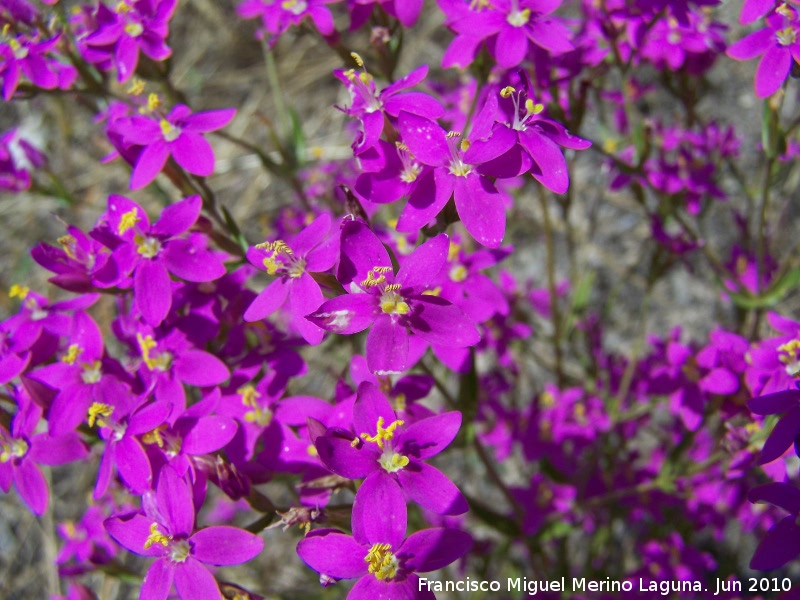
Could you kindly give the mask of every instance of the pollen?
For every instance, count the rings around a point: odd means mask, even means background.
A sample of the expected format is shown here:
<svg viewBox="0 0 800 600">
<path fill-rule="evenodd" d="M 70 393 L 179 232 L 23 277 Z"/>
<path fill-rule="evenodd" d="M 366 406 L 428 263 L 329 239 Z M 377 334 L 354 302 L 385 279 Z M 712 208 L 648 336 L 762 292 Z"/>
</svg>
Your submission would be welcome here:
<svg viewBox="0 0 800 600">
<path fill-rule="evenodd" d="M 507 22 L 514 27 L 521 27 L 525 25 L 529 22 L 531 13 L 530 9 L 526 9 L 513 11 L 509 14 L 507 18 Z"/>
<path fill-rule="evenodd" d="M 115 10 L 118 14 L 122 14 L 130 12 L 132 9 L 132 7 L 124 1 L 121 1 L 116 5 Z"/>
<path fill-rule="evenodd" d="M 57 237 L 57 241 L 62 248 L 67 257 L 71 259 L 76 259 L 76 255 L 75 253 L 77 241 L 72 235 L 65 235 L 58 238 Z"/>
<path fill-rule="evenodd" d="M 449 278 L 454 282 L 461 282 L 465 280 L 468 276 L 468 272 L 466 268 L 462 265 L 455 265 L 450 269 L 449 274 Z"/>
<path fill-rule="evenodd" d="M 168 370 L 171 365 L 172 356 L 169 352 L 164 352 L 154 356 L 150 352 L 158 346 L 151 335 L 143 336 L 137 332 L 137 340 L 143 360 L 150 371 L 155 370 L 164 371 Z"/>
<path fill-rule="evenodd" d="M 127 231 L 135 226 L 141 219 L 135 209 L 132 210 L 123 214 L 120 220 L 118 227 L 118 234 L 121 235 Z"/>
<path fill-rule="evenodd" d="M 405 315 L 410 312 L 410 307 L 396 291 L 388 290 L 383 293 L 381 297 L 380 308 L 386 314 L 394 314 Z"/>
<path fill-rule="evenodd" d="M 508 98 L 517 91 L 516 90 L 513 86 L 505 86 L 500 92 L 500 96 L 503 98 Z"/>
<path fill-rule="evenodd" d="M 165 547 L 169 546 L 170 541 L 172 540 L 172 536 L 167 536 L 160 532 L 158 528 L 158 523 L 155 522 L 150 525 L 150 532 L 144 544 L 144 549 L 148 549 L 155 544 L 160 544 Z"/>
<path fill-rule="evenodd" d="M 364 66 L 364 62 L 360 55 L 359 54 L 355 52 L 351 52 L 350 56 L 351 56 L 356 63 L 359 68 L 363 68 Z"/>
<path fill-rule="evenodd" d="M 145 88 L 145 81 L 137 77 L 134 77 L 128 90 L 127 91 L 128 94 L 134 96 L 139 96 L 144 92 Z"/>
<path fill-rule="evenodd" d="M 540 114 L 544 109 L 544 105 L 541 103 L 534 103 L 532 99 L 528 98 L 525 102 L 525 107 L 528 113 L 534 115 Z"/>
<path fill-rule="evenodd" d="M 94 427 L 96 423 L 98 427 L 103 427 L 107 425 L 101 417 L 110 417 L 114 410 L 112 406 L 105 404 L 94 402 L 90 407 L 88 411 L 88 416 L 87 420 L 90 427 Z"/>
<path fill-rule="evenodd" d="M 377 444 L 380 449 L 384 449 L 385 442 L 393 439 L 395 430 L 404 424 L 404 421 L 400 420 L 395 420 L 386 428 L 383 427 L 385 421 L 383 417 L 378 417 L 376 427 L 377 431 L 375 436 L 371 436 L 365 432 L 361 434 L 360 438 L 367 442 L 372 442 Z"/>
<path fill-rule="evenodd" d="M 399 565 L 398 560 L 390 550 L 391 548 L 390 544 L 374 544 L 370 549 L 364 560 L 369 564 L 368 568 L 368 572 L 375 575 L 376 578 L 382 581 L 387 579 L 391 580 L 396 576 Z"/>
<path fill-rule="evenodd" d="M 150 445 L 155 444 L 160 448 L 164 448 L 164 439 L 162 433 L 168 426 L 164 424 L 157 427 L 153 430 L 147 433 L 142 436 L 142 441 L 146 444 Z"/>
<path fill-rule="evenodd" d="M 23 301 L 27 296 L 30 290 L 27 286 L 19 285 L 20 284 L 15 284 L 10 287 L 8 295 L 9 295 L 9 298 L 18 298 Z"/>
<path fill-rule="evenodd" d="M 253 409 L 245 413 L 244 418 L 245 422 L 254 423 L 263 427 L 267 426 L 271 423 L 273 416 L 272 411 L 267 408 L 261 407 L 257 400 L 261 395 L 253 385 L 249 384 L 237 389 L 237 393 L 241 395 L 243 406 Z"/>
<path fill-rule="evenodd" d="M 786 373 L 792 377 L 800 377 L 800 353 L 800 340 L 794 339 L 778 347 L 779 359 L 785 366 Z"/>
<path fill-rule="evenodd" d="M 161 243 L 155 238 L 147 236 L 148 237 L 142 236 L 137 234 L 134 238 L 134 241 L 137 245 L 137 252 L 145 258 L 152 259 L 161 251 Z"/>
<path fill-rule="evenodd" d="M 391 271 L 391 267 L 373 267 L 367 274 L 367 278 L 362 281 L 360 286 L 367 289 L 381 285 L 386 282 L 386 278 L 384 274 Z"/>
<path fill-rule="evenodd" d="M 71 344 L 68 348 L 67 353 L 62 357 L 61 361 L 65 363 L 70 365 L 74 364 L 79 355 L 84 351 L 78 344 Z"/>
<path fill-rule="evenodd" d="M 788 46 L 792 45 L 796 42 L 797 36 L 797 31 L 793 27 L 789 26 L 775 32 L 776 37 L 779 44 L 783 46 Z"/>
<path fill-rule="evenodd" d="M 148 112 L 153 112 L 162 107 L 162 102 L 157 93 L 151 93 L 148 95 L 147 108 Z M 163 126 L 162 129 L 163 132 Z"/>
<path fill-rule="evenodd" d="M 144 29 L 141 23 L 136 22 L 132 22 L 125 25 L 124 29 L 127 34 L 132 37 L 138 37 L 142 35 Z"/>
</svg>

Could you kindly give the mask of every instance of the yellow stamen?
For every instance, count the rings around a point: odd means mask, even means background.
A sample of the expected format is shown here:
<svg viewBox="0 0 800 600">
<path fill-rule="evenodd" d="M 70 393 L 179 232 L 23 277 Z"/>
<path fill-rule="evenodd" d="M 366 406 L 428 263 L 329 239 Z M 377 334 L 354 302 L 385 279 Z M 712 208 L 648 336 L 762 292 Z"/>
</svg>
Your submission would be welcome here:
<svg viewBox="0 0 800 600">
<path fill-rule="evenodd" d="M 57 241 L 61 246 L 68 258 L 72 259 L 76 259 L 75 251 L 77 240 L 73 236 L 69 235 L 65 235 L 58 238 L 57 237 Z"/>
<path fill-rule="evenodd" d="M 3 442 L 0 446 L 1 451 L 0 454 L 0 463 L 4 463 L 8 462 L 13 458 L 21 458 L 27 453 L 29 446 L 25 440 L 13 438 Z"/>
<path fill-rule="evenodd" d="M 144 549 L 149 549 L 154 544 L 160 544 L 165 547 L 167 547 L 172 539 L 172 536 L 166 536 L 159 531 L 158 524 L 154 522 L 150 527 L 150 533 L 145 542 Z"/>
<path fill-rule="evenodd" d="M 468 272 L 466 268 L 462 265 L 455 265 L 450 269 L 449 276 L 452 281 L 457 282 L 461 282 L 465 280 L 468 276 Z"/>
<path fill-rule="evenodd" d="M 129 88 L 127 91 L 128 95 L 139 96 L 144 92 L 146 84 L 145 81 L 137 77 L 134 77 Z M 154 93 L 150 96 L 155 95 Z"/>
<path fill-rule="evenodd" d="M 121 235 L 127 231 L 135 226 L 141 219 L 135 209 L 128 212 L 123 214 L 120 220 L 118 227 L 118 234 Z"/>
<path fill-rule="evenodd" d="M 397 573 L 399 563 L 397 559 L 390 550 L 390 544 L 374 544 L 370 549 L 364 560 L 369 563 L 368 572 L 375 575 L 377 579 L 382 580 L 393 579 Z"/>
<path fill-rule="evenodd" d="M 142 441 L 146 444 L 157 444 L 159 448 L 164 448 L 164 440 L 161 434 L 167 428 L 167 424 L 162 424 L 146 434 L 142 435 Z"/>
<path fill-rule="evenodd" d="M 385 451 L 378 461 L 382 468 L 389 473 L 394 473 L 400 471 L 409 464 L 409 458 L 393 451 L 387 452 Z"/>
<path fill-rule="evenodd" d="M 167 142 L 171 142 L 175 140 L 180 136 L 181 132 L 180 128 L 176 127 L 166 119 L 162 118 L 159 122 L 160 129 L 164 138 Z"/>
<path fill-rule="evenodd" d="M 380 449 L 384 449 L 384 443 L 393 439 L 395 430 L 404 424 L 404 421 L 398 420 L 393 421 L 387 428 L 383 428 L 384 421 L 384 417 L 379 417 L 376 426 L 377 432 L 375 436 L 371 436 L 366 433 L 362 433 L 360 437 L 365 441 L 376 443 Z"/>
<path fill-rule="evenodd" d="M 77 358 L 84 350 L 77 344 L 71 344 L 68 348 L 67 353 L 62 357 L 61 361 L 65 363 L 70 365 L 74 364 Z"/>
<path fill-rule="evenodd" d="M 150 370 L 157 370 L 164 371 L 168 370 L 171 365 L 171 361 L 172 357 L 170 353 L 164 352 L 156 356 L 151 356 L 151 351 L 157 347 L 155 340 L 150 335 L 144 336 L 137 332 L 137 340 L 143 360 Z"/>
<path fill-rule="evenodd" d="M 355 52 L 351 52 L 351 56 L 354 60 L 359 68 L 363 68 L 364 66 L 364 62 L 360 55 L 359 54 Z"/>
<path fill-rule="evenodd" d="M 8 294 L 10 298 L 18 298 L 23 301 L 27 296 L 30 290 L 27 286 L 19 285 L 20 284 L 15 284 L 10 287 L 9 294 Z"/>
<path fill-rule="evenodd" d="M 91 428 L 96 424 L 100 427 L 106 426 L 105 421 L 98 417 L 110 417 L 114 410 L 112 406 L 105 404 L 94 402 L 90 407 L 88 411 L 88 423 Z"/>
<path fill-rule="evenodd" d="M 532 99 L 528 98 L 525 102 L 525 107 L 528 113 L 535 115 L 540 114 L 544 109 L 544 105 L 541 103 L 534 103 Z"/>
<path fill-rule="evenodd" d="M 500 92 L 501 97 L 504 98 L 509 98 L 512 94 L 516 92 L 515 88 L 511 86 L 505 86 Z"/>
</svg>

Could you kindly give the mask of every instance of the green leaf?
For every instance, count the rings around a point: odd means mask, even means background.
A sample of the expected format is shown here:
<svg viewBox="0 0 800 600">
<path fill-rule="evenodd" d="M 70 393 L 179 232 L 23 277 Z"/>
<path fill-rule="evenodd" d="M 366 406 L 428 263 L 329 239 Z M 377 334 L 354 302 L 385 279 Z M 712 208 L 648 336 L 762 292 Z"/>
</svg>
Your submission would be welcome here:
<svg viewBox="0 0 800 600">
<path fill-rule="evenodd" d="M 800 285 L 800 268 L 787 271 L 781 279 L 773 283 L 769 288 L 759 295 L 756 296 L 742 293 L 731 293 L 730 295 L 736 305 L 742 308 L 750 310 L 773 306 L 779 302 L 791 291 Z"/>
</svg>

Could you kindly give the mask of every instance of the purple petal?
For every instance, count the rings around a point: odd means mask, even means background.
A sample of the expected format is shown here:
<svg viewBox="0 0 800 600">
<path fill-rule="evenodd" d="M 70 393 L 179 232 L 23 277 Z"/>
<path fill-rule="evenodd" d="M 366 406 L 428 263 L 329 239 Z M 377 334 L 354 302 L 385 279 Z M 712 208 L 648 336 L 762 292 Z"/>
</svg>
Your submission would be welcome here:
<svg viewBox="0 0 800 600">
<path fill-rule="evenodd" d="M 409 256 L 404 259 L 395 279 L 395 283 L 399 283 L 405 288 L 411 288 L 420 287 L 424 289 L 428 284 L 441 270 L 447 260 L 449 245 L 449 238 L 444 234 L 440 234 L 416 248 Z"/>
<path fill-rule="evenodd" d="M 722 395 L 733 394 L 739 387 L 739 381 L 736 375 L 725 368 L 716 368 L 705 375 L 699 383 L 700 387 L 705 391 Z"/>
<path fill-rule="evenodd" d="M 173 581 L 177 564 L 163 558 L 154 562 L 150 567 L 144 577 L 140 591 L 140 598 L 146 598 L 149 600 L 167 600 Z"/>
<path fill-rule="evenodd" d="M 572 34 L 570 30 L 562 24 L 556 21 L 547 19 L 543 20 L 536 20 L 532 23 L 529 35 L 530 40 L 540 47 L 546 50 L 552 55 L 558 55 L 573 50 L 574 47 L 570 40 Z"/>
<path fill-rule="evenodd" d="M 182 353 L 175 359 L 175 374 L 177 379 L 190 385 L 203 386 L 217 385 L 228 379 L 230 375 L 228 368 L 221 360 L 209 353 L 199 350 L 189 350 Z"/>
<path fill-rule="evenodd" d="M 167 237 L 174 237 L 188 230 L 197 220 L 202 209 L 202 198 L 198 195 L 192 195 L 181 201 L 170 205 L 164 208 L 159 219 L 152 227 L 150 232 L 155 235 Z"/>
<path fill-rule="evenodd" d="M 416 181 L 407 203 L 400 216 L 396 229 L 401 232 L 415 232 L 426 225 L 435 218 L 438 213 L 442 210 L 452 195 L 454 183 L 454 177 L 445 169 L 432 169 L 426 168 Z"/>
<path fill-rule="evenodd" d="M 407 509 L 405 499 L 397 482 L 384 471 L 380 470 L 369 475 L 359 488 L 354 500 L 352 511 L 352 526 L 354 539 L 363 544 L 389 543 L 393 549 L 399 548 L 405 537 L 407 525 Z"/>
<path fill-rule="evenodd" d="M 767 415 L 783 413 L 794 408 L 800 407 L 800 390 L 786 390 L 779 392 L 765 395 L 751 399 L 747 403 L 748 408 L 754 413 L 760 415 Z"/>
<path fill-rule="evenodd" d="M 271 282 L 265 289 L 260 292 L 256 298 L 249 306 L 245 312 L 243 317 L 245 321 L 249 322 L 258 321 L 267 317 L 275 312 L 285 303 L 289 290 L 289 286 L 284 278 L 281 277 Z"/>
<path fill-rule="evenodd" d="M 414 300 L 414 313 L 408 321 L 411 330 L 429 343 L 449 347 L 466 347 L 474 345 L 480 341 L 480 334 L 475 326 L 464 313 L 461 309 L 443 299 L 433 296 L 416 296 Z"/>
<path fill-rule="evenodd" d="M 111 537 L 121 546 L 130 552 L 144 556 L 161 556 L 165 553 L 163 546 L 156 544 L 145 550 L 144 546 L 150 533 L 150 528 L 153 523 L 152 519 L 140 513 L 133 513 L 107 519 L 103 523 L 104 527 Z"/>
<path fill-rule="evenodd" d="M 182 563 L 175 567 L 174 578 L 175 586 L 181 600 L 224 600 L 219 587 L 213 575 L 199 562 L 190 556 Z"/>
<path fill-rule="evenodd" d="M 403 111 L 399 116 L 398 120 L 402 138 L 413 154 L 420 162 L 433 166 L 443 166 L 447 164 L 450 153 L 445 131 L 435 122 L 427 118 Z"/>
<path fill-rule="evenodd" d="M 378 374 L 399 373 L 408 369 L 409 339 L 409 332 L 405 325 L 396 321 L 393 317 L 387 314 L 379 314 L 375 320 L 372 327 L 368 333 L 365 347 L 368 366 L 371 372 Z"/>
<path fill-rule="evenodd" d="M 139 263 L 134 274 L 134 295 L 137 306 L 143 317 L 148 324 L 154 327 L 160 325 L 169 312 L 172 302 L 172 289 L 170 277 L 163 263 L 154 259 L 144 259 Z"/>
<path fill-rule="evenodd" d="M 350 334 L 362 331 L 371 325 L 381 313 L 378 297 L 367 293 L 354 293 L 336 297 L 326 302 L 315 312 L 305 317 L 313 323 L 326 330 L 341 334 Z"/>
<path fill-rule="evenodd" d="M 38 434 L 32 438 L 31 445 L 30 458 L 37 463 L 47 465 L 60 465 L 79 460 L 88 455 L 88 450 L 77 433 L 70 432 L 62 435 L 53 436 L 46 434 Z"/>
<path fill-rule="evenodd" d="M 561 195 L 567 191 L 569 184 L 568 168 L 561 148 L 554 142 L 534 129 L 530 128 L 519 135 L 520 142 L 538 166 L 540 172 L 530 171 L 534 178 L 549 189 Z"/>
<path fill-rule="evenodd" d="M 381 452 L 370 444 L 364 444 L 360 449 L 352 448 L 351 440 L 334 435 L 327 434 L 316 438 L 315 443 L 320 459 L 326 467 L 338 475 L 351 479 L 359 479 L 365 477 L 380 468 L 378 461 Z"/>
<path fill-rule="evenodd" d="M 457 434 L 461 426 L 462 416 L 459 411 L 453 411 L 417 421 L 400 432 L 394 439 L 394 448 L 398 453 L 420 460 L 424 460 L 439 453 L 450 444 Z"/>
<path fill-rule="evenodd" d="M 217 130 L 222 128 L 229 124 L 236 114 L 236 108 L 225 109 L 199 112 L 186 117 L 183 122 L 183 127 L 189 131 L 205 132 Z"/>
<path fill-rule="evenodd" d="M 361 578 L 353 587 L 347 597 L 348 600 L 374 600 L 378 599 L 395 600 L 435 600 L 436 596 L 431 592 L 423 588 L 423 591 L 418 591 L 419 578 L 411 574 L 402 580 L 380 580 L 371 575 Z"/>
<path fill-rule="evenodd" d="M 264 542 L 260 537 L 242 529 L 228 526 L 214 526 L 199 531 L 190 538 L 192 546 L 192 555 L 198 560 L 204 563 L 220 566 L 235 565 L 249 561 L 259 554 L 263 550 Z"/>
<path fill-rule="evenodd" d="M 176 536 L 191 534 L 194 528 L 194 506 L 191 489 L 184 479 L 179 476 L 172 468 L 165 466 L 160 470 L 156 492 L 157 505 L 160 514 L 166 521 L 162 524 L 169 528 L 169 534 Z"/>
<path fill-rule="evenodd" d="M 30 460 L 22 459 L 13 471 L 13 480 L 19 494 L 23 500 L 30 508 L 35 515 L 40 516 L 44 514 L 47 510 L 49 497 L 49 490 L 45 479 L 39 468 Z"/>
<path fill-rule="evenodd" d="M 781 456 L 794 442 L 797 435 L 800 431 L 800 408 L 794 408 L 781 417 L 768 437 L 760 454 L 758 463 L 762 465 L 773 461 Z"/>
<path fill-rule="evenodd" d="M 137 190 L 151 183 L 162 170 L 170 153 L 170 150 L 165 140 L 157 140 L 143 149 L 139 156 L 131 175 L 130 186 L 131 190 Z"/>
<path fill-rule="evenodd" d="M 215 162 L 214 152 L 209 142 L 200 135 L 192 132 L 184 131 L 176 140 L 170 143 L 170 150 L 175 161 L 188 172 L 200 176 L 208 176 L 213 173 Z"/>
<path fill-rule="evenodd" d="M 726 53 L 728 56 L 736 60 L 750 60 L 764 53 L 773 45 L 774 35 L 773 31 L 769 28 L 764 28 L 750 34 L 727 48 Z M 769 0 L 771 4 L 773 0 Z"/>
<path fill-rule="evenodd" d="M 309 344 L 314 345 L 319 344 L 323 337 L 323 330 L 305 317 L 318 309 L 325 300 L 319 285 L 309 274 L 304 272 L 300 277 L 291 280 L 289 295 L 289 305 L 292 316 L 292 324 Z"/>
<path fill-rule="evenodd" d="M 197 246 L 194 240 L 186 239 L 171 240 L 164 249 L 162 255 L 167 268 L 171 273 L 184 280 L 194 282 L 206 282 L 215 280 L 226 274 L 225 266 L 216 255 L 203 248 Z"/>
<path fill-rule="evenodd" d="M 524 29 L 507 25 L 501 28 L 498 34 L 494 50 L 495 57 L 499 66 L 508 69 L 515 67 L 521 63 L 528 48 L 528 40 Z"/>
<path fill-rule="evenodd" d="M 330 232 L 332 221 L 329 213 L 323 213 L 315 218 L 311 223 L 298 233 L 292 241 L 290 245 L 294 253 L 300 256 L 305 256 L 315 247 L 321 243 Z"/>
<path fill-rule="evenodd" d="M 460 177 L 456 179 L 454 199 L 457 211 L 466 229 L 475 240 L 487 247 L 496 248 L 501 245 L 504 235 L 506 219 L 504 206 L 500 194 L 488 178 L 472 173 L 466 177 Z"/>
<path fill-rule="evenodd" d="M 367 553 L 368 549 L 356 542 L 353 537 L 337 532 L 326 532 L 322 534 L 317 534 L 313 532 L 297 544 L 297 554 L 308 566 L 319 573 L 339 579 L 353 579 L 367 574 L 367 564 L 364 559 Z"/>
<path fill-rule="evenodd" d="M 795 522 L 795 516 L 788 516 L 774 525 L 758 545 L 750 563 L 750 568 L 757 570 L 769 570 L 778 568 L 800 555 L 800 528 Z"/>
<path fill-rule="evenodd" d="M 377 434 L 377 423 L 381 418 L 384 423 L 383 427 L 388 427 L 397 418 L 394 410 L 386 397 L 375 384 L 367 381 L 360 384 L 357 391 L 357 397 L 353 407 L 353 426 L 357 436 L 363 433 L 373 436 Z"/>
<path fill-rule="evenodd" d="M 213 415 L 198 419 L 196 423 L 183 439 L 182 452 L 191 455 L 200 455 L 210 453 L 220 449 L 229 443 L 235 435 L 237 430 L 237 424 L 233 419 L 223 416 Z"/>
<path fill-rule="evenodd" d="M 789 49 L 785 47 L 772 46 L 765 53 L 758 64 L 755 79 L 755 90 L 757 95 L 761 98 L 765 98 L 777 92 L 789 73 L 793 61 Z"/>
<path fill-rule="evenodd" d="M 114 455 L 116 466 L 120 476 L 124 481 L 136 494 L 140 494 L 151 488 L 152 473 L 150 464 L 146 454 L 139 442 L 129 436 L 125 436 L 117 442 Z"/>
<path fill-rule="evenodd" d="M 349 221 L 343 225 L 341 235 L 341 259 L 336 278 L 346 287 L 353 282 L 357 284 L 366 279 L 369 271 L 376 267 L 391 267 L 392 263 L 386 250 L 374 232 L 371 231 L 367 225 L 359 221 Z"/>
<path fill-rule="evenodd" d="M 412 462 L 397 473 L 398 479 L 402 485 L 403 491 L 411 500 L 423 507 L 437 514 L 448 515 L 457 515 L 465 513 L 469 508 L 463 495 L 448 477 L 435 468 L 422 462 Z"/>
<path fill-rule="evenodd" d="M 397 117 L 401 111 L 406 111 L 413 114 L 423 116 L 432 119 L 440 118 L 444 112 L 441 104 L 434 97 L 422 92 L 408 92 L 388 98 L 384 102 L 384 110 L 387 114 Z"/>
<path fill-rule="evenodd" d="M 465 532 L 457 529 L 445 528 L 434 528 L 416 532 L 407 538 L 399 552 L 401 556 L 406 557 L 406 566 L 416 572 L 427 572 L 440 569 L 459 559 L 468 552 L 473 543 L 471 536 Z"/>
<path fill-rule="evenodd" d="M 748 494 L 748 500 L 753 503 L 762 502 L 766 502 L 779 507 L 796 516 L 800 513 L 800 490 L 793 485 L 784 483 L 774 482 L 754 487 Z"/>
</svg>

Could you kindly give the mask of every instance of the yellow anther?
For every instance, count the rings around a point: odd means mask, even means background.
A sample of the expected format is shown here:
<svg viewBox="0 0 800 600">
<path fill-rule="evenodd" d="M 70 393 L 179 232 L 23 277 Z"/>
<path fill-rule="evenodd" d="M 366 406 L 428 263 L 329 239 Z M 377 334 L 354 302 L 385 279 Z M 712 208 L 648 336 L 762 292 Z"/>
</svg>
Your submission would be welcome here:
<svg viewBox="0 0 800 600">
<path fill-rule="evenodd" d="M 448 252 L 447 260 L 451 262 L 456 260 L 458 257 L 461 249 L 460 245 L 456 243 L 451 241 L 449 245 Z"/>
<path fill-rule="evenodd" d="M 778 347 L 779 357 L 780 362 L 784 364 L 787 374 L 793 377 L 800 377 L 800 340 L 794 339 Z"/>
<path fill-rule="evenodd" d="M 157 347 L 157 344 L 151 335 L 143 336 L 137 332 L 137 340 L 143 360 L 150 371 L 155 370 L 164 371 L 168 370 L 171 365 L 172 355 L 166 351 L 156 356 L 151 355 L 151 351 Z"/>
<path fill-rule="evenodd" d="M 364 560 L 369 563 L 368 572 L 375 575 L 377 579 L 382 580 L 393 579 L 397 573 L 399 563 L 397 559 L 390 550 L 391 546 L 388 544 L 374 544 L 370 549 Z"/>
<path fill-rule="evenodd" d="M 151 431 L 142 435 L 142 441 L 146 444 L 156 444 L 160 448 L 164 448 L 164 440 L 161 433 L 168 428 L 166 424 L 162 424 Z"/>
<path fill-rule="evenodd" d="M 516 92 L 515 88 L 511 86 L 505 86 L 500 92 L 501 97 L 504 98 L 509 98 L 512 94 Z"/>
<path fill-rule="evenodd" d="M 462 139 L 459 145 L 462 152 L 466 152 L 470 147 L 471 146 L 471 142 L 470 141 L 466 139 Z"/>
<path fill-rule="evenodd" d="M 393 284 L 387 285 L 384 287 L 385 291 L 395 291 L 400 290 L 402 286 L 403 285 L 395 283 L 397 284 Z"/>
<path fill-rule="evenodd" d="M 62 523 L 65 533 L 68 538 L 75 538 L 77 531 L 74 522 L 70 520 L 68 520 Z"/>
<path fill-rule="evenodd" d="M 120 220 L 118 227 L 118 234 L 121 235 L 127 231 L 135 226 L 141 219 L 138 215 L 136 209 L 132 209 L 132 210 L 123 214 Z"/>
<path fill-rule="evenodd" d="M 158 524 L 154 522 L 150 527 L 150 533 L 144 544 L 144 549 L 149 549 L 154 544 L 160 544 L 165 547 L 167 547 L 172 539 L 172 536 L 166 536 L 159 531 Z"/>
<path fill-rule="evenodd" d="M 158 94 L 154 93 L 150 93 L 148 96 L 147 105 L 147 109 L 149 112 L 153 112 L 162 107 L 162 102 Z M 144 82 L 141 83 L 144 85 Z M 163 125 L 162 130 L 163 132 Z"/>
<path fill-rule="evenodd" d="M 147 237 L 137 234 L 134 237 L 134 241 L 137 245 L 137 252 L 145 258 L 154 258 L 159 252 L 161 248 L 161 244 L 160 241 L 152 237 Z"/>
<path fill-rule="evenodd" d="M 541 103 L 534 103 L 532 99 L 528 98 L 525 102 L 525 107 L 528 113 L 535 115 L 540 114 L 544 109 L 544 105 Z"/>
<path fill-rule="evenodd" d="M 410 153 L 410 150 L 408 146 L 402 142 L 396 141 L 395 144 L 397 149 L 401 151 L 408 152 Z"/>
<path fill-rule="evenodd" d="M 775 10 L 775 12 L 787 18 L 793 17 L 791 8 L 785 3 L 781 3 Z"/>
<path fill-rule="evenodd" d="M 68 348 L 67 353 L 62 357 L 61 361 L 65 363 L 70 365 L 74 364 L 77 358 L 84 350 L 77 344 L 71 344 Z"/>
<path fill-rule="evenodd" d="M 450 279 L 455 282 L 461 282 L 465 280 L 468 276 L 468 272 L 465 266 L 459 264 L 454 266 L 450 269 L 449 276 Z"/>
<path fill-rule="evenodd" d="M 283 253 L 291 256 L 293 252 L 289 246 L 282 240 L 277 240 L 273 242 L 266 242 L 256 245 L 255 248 L 262 249 L 273 252 L 277 254 Z"/>
<path fill-rule="evenodd" d="M 81 378 L 84 383 L 89 384 L 97 383 L 102 379 L 101 361 L 94 361 L 91 363 L 83 363 L 82 368 Z"/>
<path fill-rule="evenodd" d="M 446 134 L 446 138 L 450 139 L 454 138 L 458 138 L 461 137 L 461 133 L 459 132 L 454 131 L 450 131 Z"/>
<path fill-rule="evenodd" d="M 267 408 L 262 408 L 256 400 L 262 395 L 257 391 L 253 385 L 249 384 L 238 389 L 237 393 L 241 395 L 242 399 L 242 404 L 253 409 L 244 414 L 244 420 L 251 423 L 255 423 L 263 427 L 269 425 L 272 419 L 273 415 L 272 411 Z"/>
<path fill-rule="evenodd" d="M 374 269 L 369 271 L 366 278 L 361 283 L 361 287 L 368 288 L 374 287 L 385 283 L 386 279 L 385 275 L 380 275 L 377 277 L 375 277 Z"/>
<path fill-rule="evenodd" d="M 119 1 L 115 8 L 115 12 L 119 14 L 121 14 L 129 12 L 132 10 L 132 7 L 124 1 Z"/>
<path fill-rule="evenodd" d="M 526 8 L 520 11 L 513 11 L 509 14 L 507 18 L 507 22 L 511 25 L 515 27 L 521 27 L 528 23 L 530 19 L 531 10 Z"/>
<path fill-rule="evenodd" d="M 405 411 L 407 406 L 406 397 L 404 393 L 398 393 L 393 399 L 393 407 L 396 413 L 397 412 Z"/>
<path fill-rule="evenodd" d="M 380 449 L 384 449 L 384 443 L 393 439 L 395 430 L 404 424 L 404 421 L 400 420 L 395 420 L 386 428 L 383 427 L 384 421 L 384 417 L 379 417 L 376 426 L 377 432 L 375 436 L 371 436 L 366 433 L 362 433 L 360 437 L 365 441 L 376 443 Z"/>
<path fill-rule="evenodd" d="M 587 410 L 585 404 L 581 402 L 579 402 L 574 405 L 573 410 L 574 415 L 577 421 L 582 424 L 585 424 L 586 420 Z"/>
<path fill-rule="evenodd" d="M 76 259 L 75 251 L 77 240 L 71 235 L 65 235 L 58 238 L 57 237 L 57 241 L 61 246 L 68 258 L 72 259 Z"/>
<path fill-rule="evenodd" d="M 356 63 L 358 67 L 363 68 L 364 66 L 364 62 L 360 55 L 359 54 L 355 52 L 351 52 L 350 55 Z"/>
<path fill-rule="evenodd" d="M 554 406 L 555 402 L 555 398 L 551 392 L 545 391 L 540 396 L 540 403 L 542 407 L 548 408 Z"/>
<path fill-rule="evenodd" d="M 380 307 L 383 312 L 387 314 L 395 314 L 406 315 L 410 310 L 409 305 L 395 292 L 390 292 L 387 294 L 383 294 Z"/>
<path fill-rule="evenodd" d="M 27 296 L 31 289 L 26 286 L 15 284 L 10 287 L 8 296 L 11 298 L 18 298 L 23 301 Z"/>
<path fill-rule="evenodd" d="M 603 149 L 606 153 L 613 154 L 616 152 L 619 146 L 619 142 L 617 140 L 609 138 L 603 142 Z"/>
<path fill-rule="evenodd" d="M 426 290 L 422 292 L 422 295 L 436 296 L 440 296 L 441 292 L 441 286 L 437 286 L 430 290 Z"/>
<path fill-rule="evenodd" d="M 315 457 L 318 456 L 318 452 L 315 446 L 313 445 L 309 445 L 306 450 L 308 455 Z"/>
<path fill-rule="evenodd" d="M 91 428 L 96 424 L 101 427 L 106 426 L 105 421 L 99 417 L 110 417 L 114 410 L 112 406 L 105 404 L 94 402 L 90 407 L 88 411 L 88 423 Z"/>
<path fill-rule="evenodd" d="M 144 92 L 146 84 L 145 81 L 137 77 L 134 77 L 131 82 L 131 84 L 127 91 L 128 94 L 134 96 L 139 96 Z M 154 93 L 150 95 L 155 95 Z"/>
</svg>

